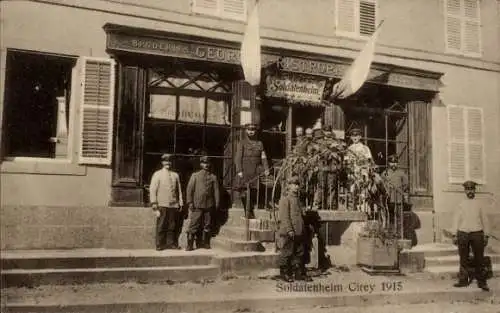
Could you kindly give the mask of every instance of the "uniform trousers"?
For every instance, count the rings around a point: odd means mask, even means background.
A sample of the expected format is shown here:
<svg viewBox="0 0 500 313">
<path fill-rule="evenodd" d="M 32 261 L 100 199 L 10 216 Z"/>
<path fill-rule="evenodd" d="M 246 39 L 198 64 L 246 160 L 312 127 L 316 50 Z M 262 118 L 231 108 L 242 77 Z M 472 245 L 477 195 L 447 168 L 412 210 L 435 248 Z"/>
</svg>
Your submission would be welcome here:
<svg viewBox="0 0 500 313">
<path fill-rule="evenodd" d="M 289 268 L 290 266 L 295 267 L 303 267 L 304 265 L 305 238 L 302 236 L 295 236 L 292 238 L 288 236 L 282 236 L 282 247 L 280 251 L 279 266 Z"/>
<path fill-rule="evenodd" d="M 470 276 L 474 275 L 479 285 L 484 284 L 486 280 L 485 274 L 482 269 L 484 262 L 484 247 L 485 249 L 484 235 L 483 231 L 468 232 L 458 231 L 457 234 L 457 241 L 460 264 L 458 277 L 460 282 L 467 283 Z M 472 247 L 473 255 L 473 263 L 474 273 L 468 273 L 468 266 L 469 254 Z"/>
<path fill-rule="evenodd" d="M 178 208 L 170 207 L 159 207 L 160 216 L 157 218 L 156 231 L 156 247 L 159 248 L 170 247 L 175 245 L 177 240 L 176 238 L 176 228 L 178 212 Z"/>
<path fill-rule="evenodd" d="M 211 216 L 214 209 L 212 208 L 195 208 L 191 213 L 191 218 L 189 226 L 187 233 L 193 235 L 198 235 L 202 232 L 209 233 L 211 232 Z"/>
</svg>

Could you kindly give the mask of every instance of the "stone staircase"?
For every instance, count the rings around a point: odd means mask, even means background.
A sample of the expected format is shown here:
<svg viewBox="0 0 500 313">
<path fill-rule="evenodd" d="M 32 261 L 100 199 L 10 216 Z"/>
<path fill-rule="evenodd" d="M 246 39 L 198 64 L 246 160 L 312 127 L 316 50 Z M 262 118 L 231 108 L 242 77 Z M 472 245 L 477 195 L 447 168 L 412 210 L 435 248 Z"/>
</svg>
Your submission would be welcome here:
<svg viewBox="0 0 500 313">
<path fill-rule="evenodd" d="M 418 245 L 409 250 L 403 250 L 400 255 L 400 265 L 403 271 L 414 272 L 422 271 L 429 274 L 434 277 L 439 278 L 455 278 L 459 267 L 459 260 L 457 247 L 455 245 L 447 243 L 430 243 Z M 500 276 L 500 254 L 495 253 L 495 251 L 487 248 L 485 254 L 491 258 L 493 270 L 493 275 L 496 277 Z"/>
<path fill-rule="evenodd" d="M 260 210 L 255 210 L 255 216 L 256 218 L 249 221 L 250 236 L 250 240 L 246 240 L 244 211 L 244 209 L 232 208 L 227 221 L 221 228 L 218 235 L 211 240 L 214 247 L 229 251 L 237 252 L 238 251 L 269 251 L 271 246 L 270 243 L 274 242 L 274 237 L 273 224 L 268 211 Z"/>
<path fill-rule="evenodd" d="M 148 282 L 195 281 L 211 280 L 226 274 L 247 274 L 275 267 L 278 255 L 274 250 L 274 232 L 263 226 L 265 222 L 269 226 L 269 213 L 264 211 L 256 211 L 257 219 L 251 220 L 251 241 L 246 241 L 244 213 L 242 209 L 230 209 L 227 221 L 221 228 L 217 236 L 212 238 L 212 250 L 199 249 L 188 252 L 181 250 L 156 251 L 152 246 L 154 239 L 154 221 L 149 210 L 141 208 L 123 208 L 123 212 L 128 213 L 135 218 L 126 219 L 128 223 L 140 223 L 140 227 L 127 226 L 120 230 L 120 236 L 113 237 L 117 227 L 109 226 L 111 236 L 104 241 L 105 246 L 100 242 L 83 247 L 77 245 L 49 248 L 4 248 L 1 252 L 1 275 L 2 287 L 94 283 Z M 180 238 L 180 245 L 185 247 L 185 228 Z M 87 236 L 93 237 L 95 232 L 88 232 Z M 187 220 L 183 223 L 187 226 Z"/>
</svg>

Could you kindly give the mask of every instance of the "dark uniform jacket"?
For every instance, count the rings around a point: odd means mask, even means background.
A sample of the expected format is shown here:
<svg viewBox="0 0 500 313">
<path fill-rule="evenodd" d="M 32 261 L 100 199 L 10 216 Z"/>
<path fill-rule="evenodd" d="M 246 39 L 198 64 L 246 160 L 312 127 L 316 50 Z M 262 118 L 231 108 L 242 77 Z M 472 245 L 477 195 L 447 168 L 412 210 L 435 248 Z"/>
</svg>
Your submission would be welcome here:
<svg viewBox="0 0 500 313">
<path fill-rule="evenodd" d="M 194 208 L 201 209 L 206 209 L 215 208 L 219 207 L 220 200 L 219 187 L 218 182 L 216 176 L 212 173 L 208 171 L 202 169 L 192 174 L 188 183 L 186 194 L 188 204 L 193 204 Z"/>
<path fill-rule="evenodd" d="M 243 178 L 237 178 L 238 182 L 236 187 L 242 188 L 246 188 L 246 183 L 250 182 L 251 187 L 256 188 L 257 186 L 257 177 L 264 166 L 264 170 L 268 170 L 269 166 L 266 158 L 262 159 L 262 153 L 264 149 L 262 141 L 255 139 L 251 139 L 246 136 L 239 143 L 237 147 L 235 162 L 236 168 L 236 173 L 243 172 Z"/>
<path fill-rule="evenodd" d="M 404 201 L 403 195 L 407 195 L 409 191 L 409 185 L 408 178 L 404 171 L 400 169 L 393 170 L 388 168 L 382 175 L 386 183 L 386 187 L 389 195 L 389 201 L 394 203 L 396 202 L 400 202 Z"/>
<path fill-rule="evenodd" d="M 291 231 L 293 231 L 295 236 L 299 236 L 303 235 L 304 231 L 304 225 L 303 214 L 302 209 L 300 205 L 299 198 L 295 195 L 288 195 L 280 199 L 279 206 L 279 220 L 280 218 L 279 233 L 280 235 L 285 236 Z"/>
</svg>

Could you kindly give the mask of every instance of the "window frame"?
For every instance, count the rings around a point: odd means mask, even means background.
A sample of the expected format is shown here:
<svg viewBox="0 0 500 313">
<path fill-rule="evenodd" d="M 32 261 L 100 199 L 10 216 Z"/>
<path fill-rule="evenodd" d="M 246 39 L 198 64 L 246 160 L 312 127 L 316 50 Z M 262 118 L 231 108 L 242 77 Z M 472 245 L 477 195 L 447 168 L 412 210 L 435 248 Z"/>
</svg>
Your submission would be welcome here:
<svg viewBox="0 0 500 313">
<path fill-rule="evenodd" d="M 339 30 L 339 6 L 340 2 L 345 0 L 335 0 L 334 16 L 335 22 L 335 34 L 338 36 L 356 39 L 368 40 L 373 34 L 360 34 L 360 26 L 361 22 L 360 19 L 361 13 L 360 15 L 361 6 L 360 4 L 362 1 L 367 2 L 373 2 L 375 9 L 375 19 L 374 32 L 375 32 L 379 23 L 379 13 L 378 0 L 353 0 L 355 8 L 354 13 L 354 32 L 345 31 L 343 30 Z"/>
<path fill-rule="evenodd" d="M 74 154 L 75 148 L 75 136 L 76 128 L 75 130 L 78 107 L 78 95 L 77 91 L 79 87 L 79 74 L 78 57 L 41 51 L 14 49 L 6 49 L 5 58 L 5 63 L 9 52 L 30 54 L 40 56 L 48 56 L 74 60 L 74 64 L 71 70 L 71 87 L 70 100 L 68 104 L 68 125 L 67 146 L 66 157 L 62 158 L 50 158 L 21 156 L 2 156 L 2 161 L 8 163 L 12 162 L 29 163 L 44 163 L 67 164 L 73 163 L 75 160 Z M 6 81 L 7 77 L 5 77 L 4 86 L 6 85 Z M 6 68 L 6 62 L 3 67 Z M 5 105 L 5 98 L 4 100 L 4 107 Z"/>
<path fill-rule="evenodd" d="M 483 52 L 482 45 L 482 27 L 481 8 L 481 4 L 480 0 L 474 0 L 477 4 L 477 11 L 478 15 L 476 19 L 465 16 L 465 0 L 458 0 L 460 3 L 460 16 L 452 14 L 448 12 L 448 0 L 443 0 L 444 18 L 444 36 L 445 52 L 449 54 L 478 58 L 482 57 Z M 465 23 L 468 21 L 472 21 L 478 24 L 479 31 L 477 40 L 478 42 L 479 52 L 470 52 L 466 51 L 465 46 Z M 448 42 L 448 18 L 452 16 L 460 20 L 460 49 L 456 49 L 449 47 Z"/>
<path fill-rule="evenodd" d="M 222 19 L 234 21 L 242 22 L 246 23 L 248 19 L 249 5 L 249 0 L 242 0 L 244 3 L 244 9 L 241 15 L 235 14 L 229 14 L 223 10 L 223 5 L 225 0 L 215 0 L 217 4 L 215 10 L 208 9 L 203 7 L 197 6 L 197 0 L 191 0 L 191 13 L 196 15 L 209 16 Z"/>
<path fill-rule="evenodd" d="M 453 185 L 462 183 L 468 180 L 472 180 L 481 185 L 486 185 L 487 183 L 486 157 L 485 140 L 484 110 L 480 107 L 465 106 L 455 105 L 447 105 L 447 124 L 448 136 L 447 140 L 448 160 L 448 178 L 447 176 L 448 183 Z M 463 135 L 464 155 L 464 176 L 463 181 L 456 179 L 451 175 L 452 155 L 451 145 L 453 141 L 451 130 L 450 113 L 451 109 L 458 109 L 461 111 L 463 124 L 462 124 L 464 131 Z M 469 139 L 468 116 L 469 110 L 479 110 L 481 117 L 481 144 L 482 152 L 481 150 L 482 179 L 472 178 L 470 173 L 471 163 L 469 151 L 469 145 L 472 143 L 478 143 L 478 141 L 472 141 Z"/>
</svg>

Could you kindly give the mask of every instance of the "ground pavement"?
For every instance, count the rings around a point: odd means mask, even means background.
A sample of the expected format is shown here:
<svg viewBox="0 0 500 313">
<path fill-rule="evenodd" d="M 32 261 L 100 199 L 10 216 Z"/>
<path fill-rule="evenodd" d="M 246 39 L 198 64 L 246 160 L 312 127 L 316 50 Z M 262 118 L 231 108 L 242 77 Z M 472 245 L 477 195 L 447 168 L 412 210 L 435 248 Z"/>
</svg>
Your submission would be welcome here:
<svg viewBox="0 0 500 313">
<path fill-rule="evenodd" d="M 474 313 L 485 312 L 500 312 L 496 307 L 500 307 L 500 279 L 490 279 L 491 292 L 480 291 L 474 284 L 466 288 L 453 288 L 453 280 L 434 278 L 425 274 L 415 274 L 404 276 L 370 276 L 355 267 L 342 266 L 333 268 L 326 274 L 316 277 L 312 283 L 297 283 L 287 284 L 274 280 L 275 271 L 267 271 L 254 276 L 238 277 L 227 275 L 215 281 L 209 281 L 185 283 L 143 284 L 137 283 L 52 286 L 42 286 L 31 288 L 2 288 L 2 312 L 63 312 L 67 313 L 90 312 L 123 313 L 149 312 L 202 312 L 206 313 L 215 312 L 290 312 L 327 313 L 335 306 L 335 312 L 361 312 L 369 305 L 370 313 L 385 312 L 401 312 L 401 307 L 405 308 L 405 313 L 420 312 L 435 312 L 454 313 L 471 312 L 475 306 Z M 413 311 L 406 311 L 408 304 L 418 304 Z M 458 306 L 457 301 L 465 302 Z"/>
</svg>

